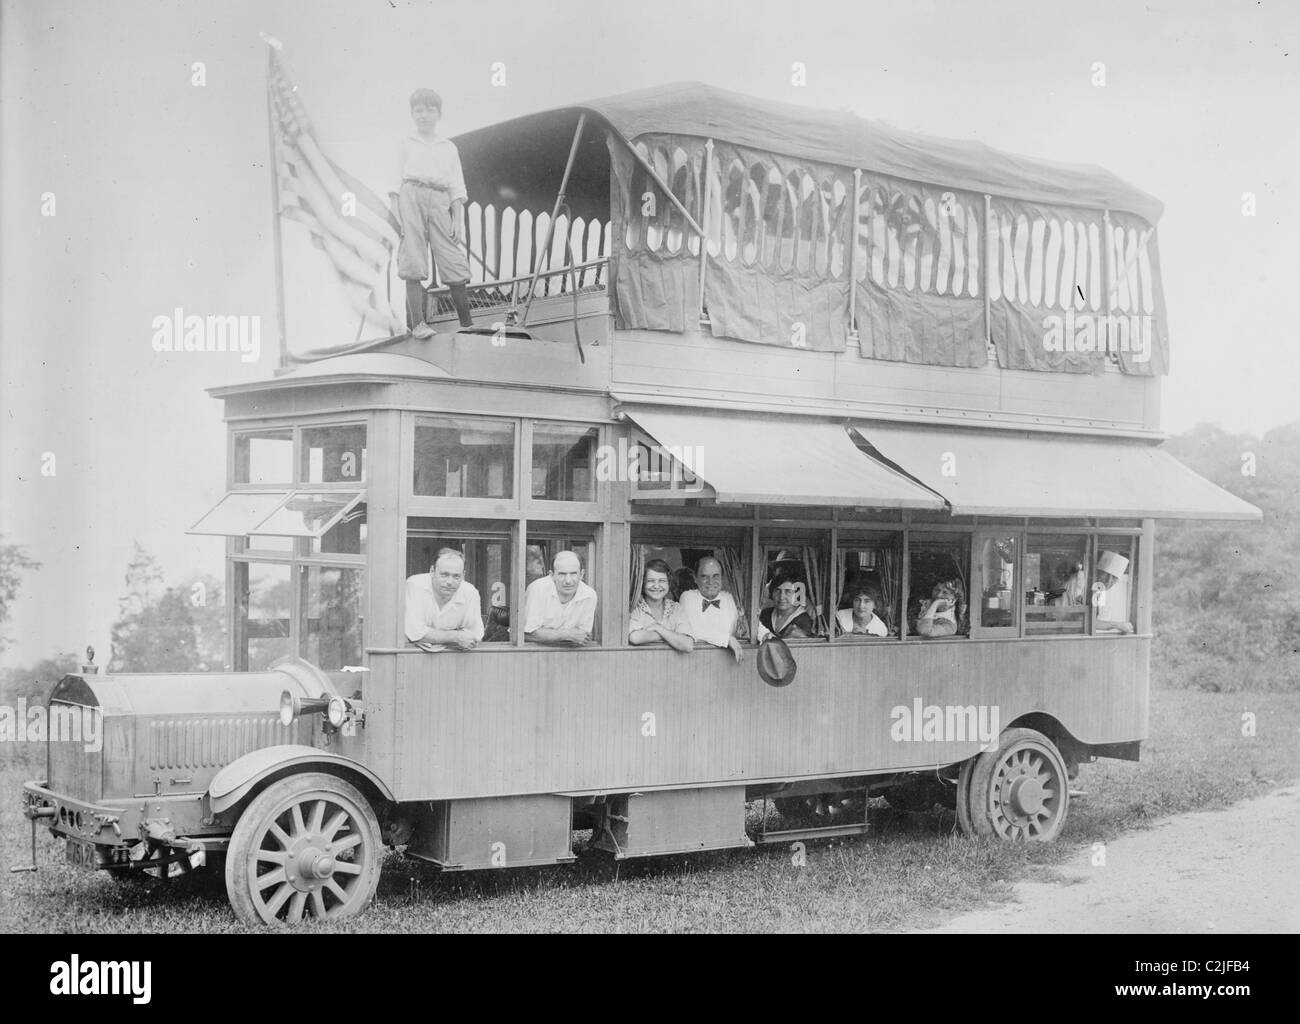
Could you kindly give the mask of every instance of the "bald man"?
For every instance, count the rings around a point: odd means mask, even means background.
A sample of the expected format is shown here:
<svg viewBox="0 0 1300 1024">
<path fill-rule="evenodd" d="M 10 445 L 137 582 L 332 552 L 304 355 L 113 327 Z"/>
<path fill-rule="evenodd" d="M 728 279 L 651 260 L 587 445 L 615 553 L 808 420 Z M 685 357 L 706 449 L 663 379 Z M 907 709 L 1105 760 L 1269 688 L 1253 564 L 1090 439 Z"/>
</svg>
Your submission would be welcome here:
<svg viewBox="0 0 1300 1024">
<path fill-rule="evenodd" d="M 551 574 L 536 580 L 526 588 L 524 603 L 524 629 L 526 641 L 554 645 L 583 646 L 591 642 L 597 603 L 597 593 L 582 580 L 582 569 L 578 558 L 573 551 L 561 551 L 554 557 Z"/>
<path fill-rule="evenodd" d="M 429 572 L 408 577 L 405 595 L 405 633 L 409 641 L 429 653 L 472 650 L 483 638 L 485 630 L 481 615 L 481 598 L 475 587 L 464 580 L 464 560 L 458 552 L 445 549 L 439 553 Z"/>
<path fill-rule="evenodd" d="M 698 589 L 683 592 L 678 603 L 689 623 L 692 635 L 697 639 L 713 646 L 730 649 L 737 663 L 743 660 L 743 652 L 736 635 L 739 618 L 738 606 L 731 594 L 723 589 L 723 573 L 719 561 L 711 556 L 701 560 L 696 568 L 695 577 Z"/>
</svg>

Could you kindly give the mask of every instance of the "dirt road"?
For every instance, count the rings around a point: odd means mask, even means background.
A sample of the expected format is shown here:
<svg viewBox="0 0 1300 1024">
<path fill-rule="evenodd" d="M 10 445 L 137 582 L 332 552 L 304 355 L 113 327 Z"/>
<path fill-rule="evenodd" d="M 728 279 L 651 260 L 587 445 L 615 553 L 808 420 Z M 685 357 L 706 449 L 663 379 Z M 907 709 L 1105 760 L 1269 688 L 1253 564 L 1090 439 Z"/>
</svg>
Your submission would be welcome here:
<svg viewBox="0 0 1300 1024">
<path fill-rule="evenodd" d="M 1291 786 L 1220 811 L 1190 813 L 1172 817 L 1145 831 L 1132 833 L 1104 845 L 1104 850 L 1088 847 L 1055 871 L 1057 881 L 1017 883 L 1015 903 L 962 915 L 931 932 L 1161 933 L 1300 932 L 1300 787 Z"/>
</svg>

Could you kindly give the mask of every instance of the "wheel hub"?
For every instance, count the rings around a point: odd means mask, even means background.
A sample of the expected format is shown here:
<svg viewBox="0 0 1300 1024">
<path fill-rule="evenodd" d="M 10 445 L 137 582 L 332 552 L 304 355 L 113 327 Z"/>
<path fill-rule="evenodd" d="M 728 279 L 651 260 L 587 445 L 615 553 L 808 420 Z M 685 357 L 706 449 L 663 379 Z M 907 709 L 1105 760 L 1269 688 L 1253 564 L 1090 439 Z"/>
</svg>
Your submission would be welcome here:
<svg viewBox="0 0 1300 1024">
<path fill-rule="evenodd" d="M 311 837 L 303 840 L 291 849 L 285 863 L 285 873 L 291 883 L 300 890 L 318 888 L 323 882 L 334 874 L 336 863 L 335 857 L 320 842 L 319 837 Z"/>
<path fill-rule="evenodd" d="M 1024 816 L 1034 815 L 1041 811 L 1045 802 L 1042 784 L 1037 778 L 1026 776 L 1021 776 L 1011 782 L 1010 791 L 1010 801 L 1012 809 L 1018 814 Z"/>
</svg>

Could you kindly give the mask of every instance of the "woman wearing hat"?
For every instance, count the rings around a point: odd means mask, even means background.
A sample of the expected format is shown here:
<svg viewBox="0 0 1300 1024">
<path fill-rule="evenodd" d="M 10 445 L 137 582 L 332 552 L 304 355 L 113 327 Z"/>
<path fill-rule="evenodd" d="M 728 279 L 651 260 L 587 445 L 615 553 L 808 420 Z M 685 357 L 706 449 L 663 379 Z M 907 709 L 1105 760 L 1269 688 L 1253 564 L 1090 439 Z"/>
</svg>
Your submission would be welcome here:
<svg viewBox="0 0 1300 1024">
<path fill-rule="evenodd" d="M 794 604 L 802 586 L 796 581 L 777 577 L 769 584 L 769 592 L 774 604 L 760 613 L 760 623 L 767 631 L 781 639 L 813 637 L 815 629 L 811 616 L 801 606 Z"/>
<path fill-rule="evenodd" d="M 1128 620 L 1129 599 L 1128 580 L 1124 577 L 1130 562 L 1127 558 L 1107 549 L 1098 557 L 1097 570 L 1098 578 L 1092 588 L 1092 603 L 1095 610 L 1095 625 L 1098 632 L 1132 633 L 1134 628 Z"/>
</svg>

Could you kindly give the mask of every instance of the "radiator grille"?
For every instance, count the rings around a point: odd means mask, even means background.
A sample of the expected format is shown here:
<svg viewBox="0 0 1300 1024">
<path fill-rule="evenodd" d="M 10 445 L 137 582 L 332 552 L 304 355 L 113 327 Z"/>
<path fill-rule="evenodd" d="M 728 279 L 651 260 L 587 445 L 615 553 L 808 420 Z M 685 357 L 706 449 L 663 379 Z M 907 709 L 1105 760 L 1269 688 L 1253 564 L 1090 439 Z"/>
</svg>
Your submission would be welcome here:
<svg viewBox="0 0 1300 1024">
<path fill-rule="evenodd" d="M 277 715 L 163 719 L 151 721 L 149 727 L 148 762 L 150 770 L 165 771 L 188 769 L 219 768 L 254 749 L 296 742 L 295 725 L 283 726 Z"/>
</svg>

